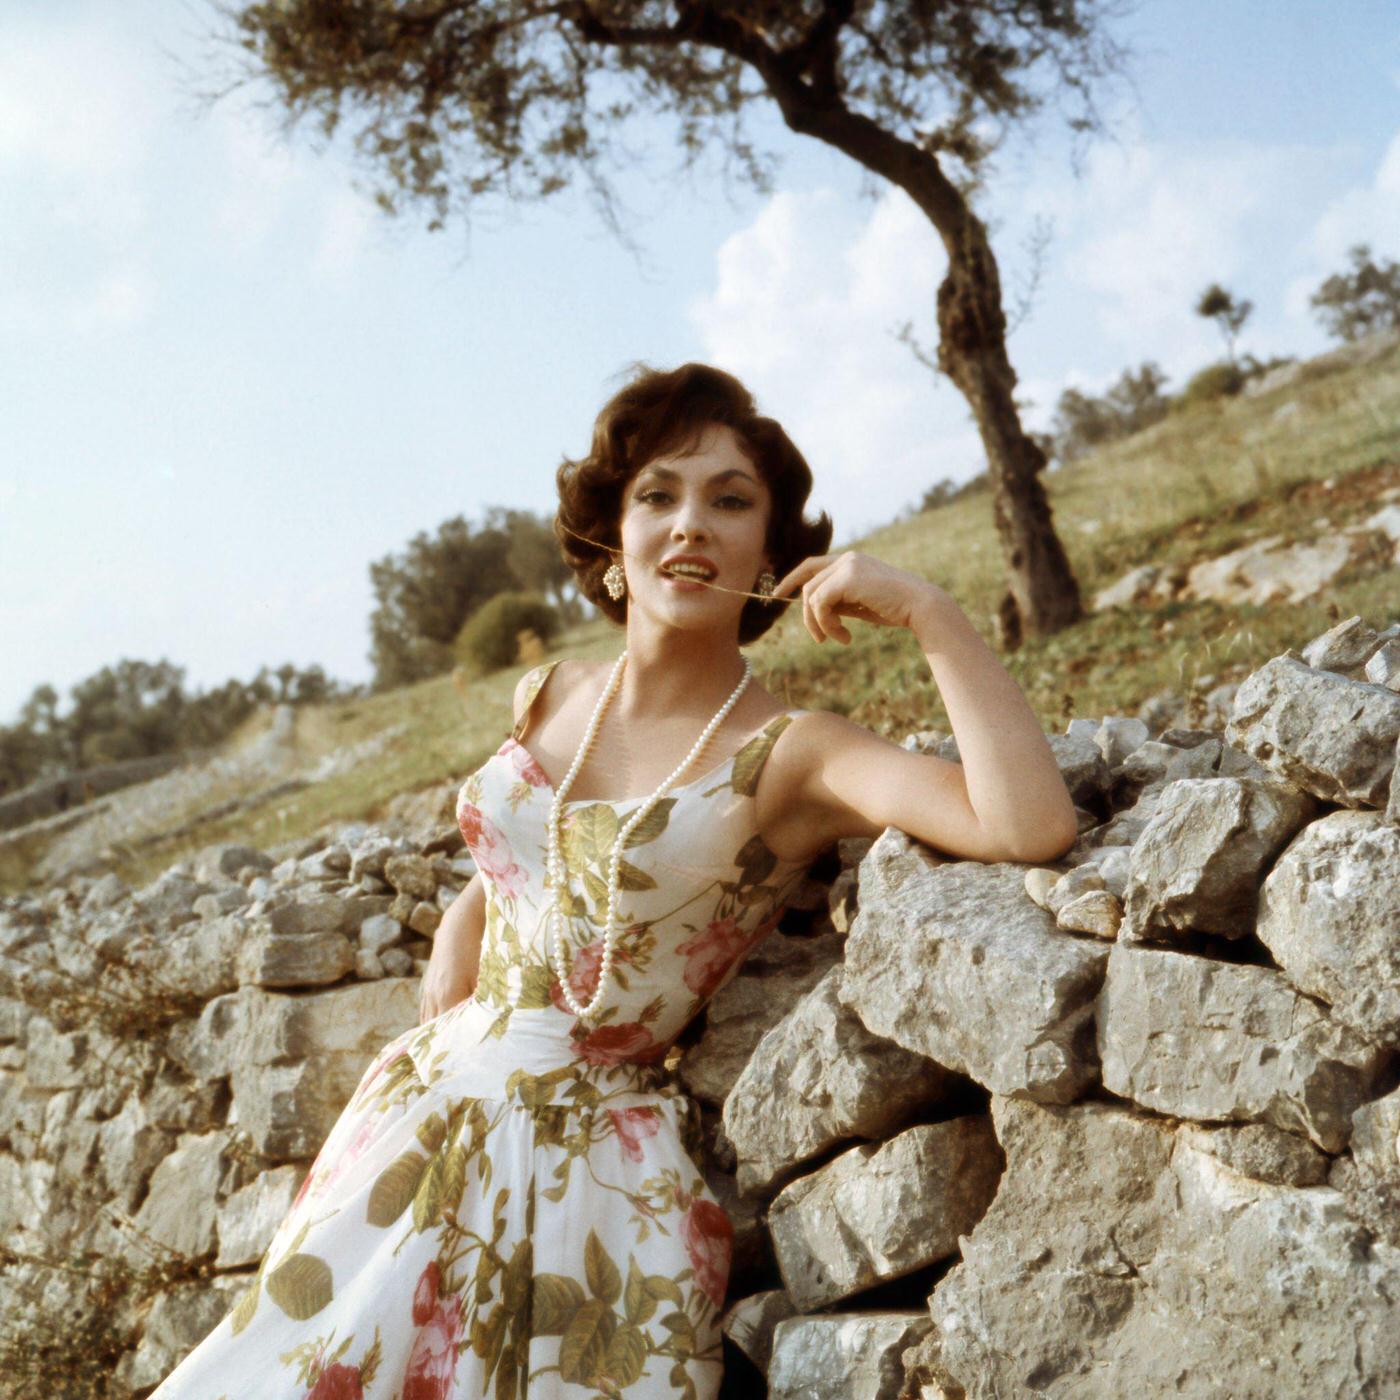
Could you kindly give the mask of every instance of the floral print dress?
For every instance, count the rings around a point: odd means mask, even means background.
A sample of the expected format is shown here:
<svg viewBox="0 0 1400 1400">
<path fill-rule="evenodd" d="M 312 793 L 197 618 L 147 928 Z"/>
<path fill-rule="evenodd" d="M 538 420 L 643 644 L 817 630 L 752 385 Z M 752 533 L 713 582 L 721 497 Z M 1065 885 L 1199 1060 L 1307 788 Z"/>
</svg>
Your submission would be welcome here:
<svg viewBox="0 0 1400 1400">
<path fill-rule="evenodd" d="M 456 818 L 485 884 L 487 913 L 474 995 L 389 1042 L 369 1065 L 263 1257 L 256 1277 L 227 1316 L 156 1390 L 150 1400 L 595 1400 L 714 1400 L 722 1375 L 721 1328 L 734 1227 L 700 1172 L 699 1110 L 663 1062 L 670 1045 L 777 922 L 806 866 L 774 856 L 757 833 L 753 798 L 767 754 L 795 711 L 776 716 L 734 754 L 671 790 L 633 832 L 620 865 L 618 934 L 607 998 L 589 1023 L 575 1018 L 547 961 L 547 821 L 554 789 L 520 737 L 554 661 L 532 671 L 517 729 L 459 789 Z M 618 830 L 643 799 L 565 801 L 560 822 L 568 879 L 565 926 L 573 996 L 585 1005 L 597 986 L 607 894 L 607 866 Z"/>
</svg>

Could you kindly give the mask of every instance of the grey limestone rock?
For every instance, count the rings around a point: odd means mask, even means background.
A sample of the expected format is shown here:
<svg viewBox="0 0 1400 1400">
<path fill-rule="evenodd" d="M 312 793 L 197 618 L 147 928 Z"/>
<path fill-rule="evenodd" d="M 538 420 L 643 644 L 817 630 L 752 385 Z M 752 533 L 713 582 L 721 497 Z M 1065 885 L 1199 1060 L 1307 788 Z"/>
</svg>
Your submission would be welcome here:
<svg viewBox="0 0 1400 1400">
<path fill-rule="evenodd" d="M 1239 687 L 1226 731 L 1227 739 L 1300 789 L 1333 804 L 1352 807 L 1385 807 L 1395 764 L 1397 738 L 1400 734 L 1400 695 L 1388 688 L 1313 669 L 1292 650 L 1267 662 Z"/>
<path fill-rule="evenodd" d="M 959 1237 L 971 1230 L 991 1201 L 1004 1162 L 987 1116 L 969 1115 L 936 1123 L 911 1126 L 883 1142 L 855 1146 L 787 1186 L 769 1205 L 768 1223 L 786 1291 L 800 1311 L 813 1311 L 956 1254 Z"/>
<path fill-rule="evenodd" d="M 950 1078 L 941 1066 L 872 1034 L 839 998 L 843 970 L 838 964 L 760 1041 L 726 1099 L 722 1114 L 723 1129 L 738 1158 L 737 1183 L 745 1196 L 768 1195 L 807 1161 L 844 1140 L 881 1137 L 897 1129 L 921 1108 L 939 1102 L 947 1093 Z"/>
<path fill-rule="evenodd" d="M 1112 947 L 1097 1013 L 1098 1044 L 1106 1088 L 1156 1112 L 1203 1120 L 1256 1121 L 1304 1134 L 1325 1151 L 1339 1151 L 1348 1143 L 1352 1111 L 1372 1096 L 1389 1060 L 1384 1051 L 1328 1016 L 1326 1009 L 1295 991 L 1281 974 L 1268 968 L 1232 964 L 1194 955 L 1119 942 Z"/>
<path fill-rule="evenodd" d="M 932 1329 L 926 1313 L 858 1311 L 808 1316 L 798 1315 L 778 1323 L 773 1333 L 772 1352 L 767 1375 L 769 1400 L 900 1400 L 904 1382 L 903 1353 Z"/>
<path fill-rule="evenodd" d="M 871 1031 L 995 1090 L 1055 1102 L 1071 1101 L 1098 1078 L 1091 1016 L 1108 952 L 1099 942 L 1061 933 L 1052 917 L 1025 894 L 1023 866 L 942 861 L 896 828 L 888 828 L 861 864 L 861 909 L 848 938 L 840 997 Z"/>
<path fill-rule="evenodd" d="M 1244 778 L 1177 779 L 1161 792 L 1155 812 L 1132 848 L 1120 939 L 1170 941 L 1182 932 L 1195 931 L 1232 939 L 1252 933 L 1258 910 L 1259 885 L 1280 851 L 1317 811 L 1317 801 L 1284 783 Z"/>
<path fill-rule="evenodd" d="M 1325 1396 L 1380 1397 L 1400 1370 L 1400 1330 L 1394 1327 L 1395 1298 L 1400 1297 L 1400 1251 L 1376 1241 L 1347 1216 L 1341 1194 L 1326 1186 L 1296 1187 L 1252 1179 L 1228 1167 L 1219 1154 L 1199 1148 L 1199 1132 L 1174 1132 L 1170 1123 L 1107 1104 L 1045 1105 L 993 1096 L 991 1113 L 1008 1162 L 995 1202 L 963 1243 L 963 1258 L 938 1285 L 929 1301 L 944 1364 L 973 1400 L 1042 1393 L 1087 1399 L 1108 1394 L 1273 1400 Z"/>
<path fill-rule="evenodd" d="M 1308 825 L 1284 851 L 1260 890 L 1257 932 L 1295 988 L 1328 1003 L 1334 1018 L 1385 1045 L 1400 1045 L 1400 830 L 1375 811 L 1338 810 Z"/>
<path fill-rule="evenodd" d="M 763 1037 L 779 1023 L 840 959 L 843 940 L 834 934 L 806 938 L 788 937 L 775 930 L 749 955 L 738 974 L 722 987 L 706 1005 L 704 1033 L 685 1051 L 677 1071 L 688 1092 L 700 1102 L 721 1106 Z"/>
</svg>

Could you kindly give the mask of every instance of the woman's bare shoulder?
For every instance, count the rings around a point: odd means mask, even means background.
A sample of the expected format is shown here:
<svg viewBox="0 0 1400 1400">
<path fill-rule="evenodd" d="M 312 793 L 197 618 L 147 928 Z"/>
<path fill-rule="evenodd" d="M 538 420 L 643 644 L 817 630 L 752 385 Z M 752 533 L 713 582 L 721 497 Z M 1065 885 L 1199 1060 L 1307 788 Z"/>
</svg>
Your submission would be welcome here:
<svg viewBox="0 0 1400 1400">
<path fill-rule="evenodd" d="M 554 661 L 541 663 L 526 670 L 517 681 L 513 697 L 514 719 L 518 724 L 524 711 L 528 707 L 535 711 L 537 721 L 540 714 L 557 710 L 562 699 L 586 674 L 589 663 L 576 658 L 561 658 Z M 542 690 L 548 692 L 537 700 Z"/>
</svg>

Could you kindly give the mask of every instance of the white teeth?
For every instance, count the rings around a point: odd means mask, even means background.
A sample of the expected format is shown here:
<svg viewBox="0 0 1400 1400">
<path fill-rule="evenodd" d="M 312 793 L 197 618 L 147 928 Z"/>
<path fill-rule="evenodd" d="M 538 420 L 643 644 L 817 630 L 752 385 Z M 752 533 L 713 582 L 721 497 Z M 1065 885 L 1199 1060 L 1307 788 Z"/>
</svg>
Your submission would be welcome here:
<svg viewBox="0 0 1400 1400">
<path fill-rule="evenodd" d="M 712 572 L 700 566 L 685 564 L 675 564 L 667 566 L 672 574 L 686 575 L 707 580 L 712 576 Z"/>
</svg>

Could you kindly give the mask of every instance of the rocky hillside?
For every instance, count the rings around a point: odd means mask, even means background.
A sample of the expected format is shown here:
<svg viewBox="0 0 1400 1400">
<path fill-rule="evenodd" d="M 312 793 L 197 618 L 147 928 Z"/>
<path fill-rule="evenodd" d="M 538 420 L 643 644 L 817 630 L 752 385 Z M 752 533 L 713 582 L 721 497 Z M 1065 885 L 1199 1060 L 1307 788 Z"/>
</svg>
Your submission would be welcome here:
<svg viewBox="0 0 1400 1400">
<path fill-rule="evenodd" d="M 891 828 L 874 841 L 844 841 L 817 865 L 789 913 L 673 1052 L 671 1064 L 703 1111 L 705 1175 L 735 1224 L 726 1394 L 790 1400 L 903 1400 L 1027 1396 L 1369 1397 L 1400 1393 L 1400 915 L 1400 621 L 1379 631 L 1354 617 L 1214 693 L 1195 728 L 1160 698 L 1138 715 L 1075 721 L 1050 739 L 1080 813 L 1081 837 L 1054 868 L 949 860 Z M 134 892 L 111 874 L 0 902 L 0 1395 L 144 1396 L 244 1291 L 319 1146 L 377 1047 L 417 1020 L 417 981 L 441 913 L 472 872 L 445 787 L 434 821 L 412 840 L 359 825 L 291 850 L 214 846 Z M 953 738 L 923 731 L 904 743 L 957 759 Z"/>
</svg>

